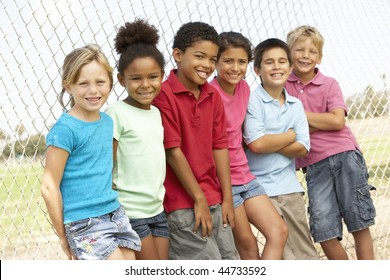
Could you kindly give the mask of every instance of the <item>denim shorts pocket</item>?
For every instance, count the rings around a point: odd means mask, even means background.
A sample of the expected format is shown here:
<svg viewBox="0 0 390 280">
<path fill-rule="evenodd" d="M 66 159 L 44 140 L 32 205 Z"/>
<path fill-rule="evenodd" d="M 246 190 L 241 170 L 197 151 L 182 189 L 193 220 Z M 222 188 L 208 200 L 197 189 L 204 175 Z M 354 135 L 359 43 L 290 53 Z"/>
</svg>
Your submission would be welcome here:
<svg viewBox="0 0 390 280">
<path fill-rule="evenodd" d="M 350 156 L 353 160 L 358 166 L 365 166 L 366 163 L 365 162 L 364 158 L 362 154 L 359 150 L 353 150 L 355 151 L 350 151 L 348 152 Z"/>
<path fill-rule="evenodd" d="M 307 184 L 307 186 L 311 185 L 311 184 L 316 177 L 318 175 L 314 172 L 316 172 L 316 164 L 313 164 L 306 167 L 305 179 Z"/>
<path fill-rule="evenodd" d="M 92 227 L 93 225 L 93 219 L 91 218 L 87 218 L 85 219 L 84 219 L 66 224 L 65 227 L 66 231 L 73 235 L 76 234 L 78 235 L 86 231 Z"/>
<path fill-rule="evenodd" d="M 366 185 L 356 190 L 357 191 L 359 212 L 361 216 L 364 220 L 369 220 L 375 218 L 376 215 L 376 211 L 371 198 L 370 190 L 372 189 L 372 185 Z"/>
</svg>

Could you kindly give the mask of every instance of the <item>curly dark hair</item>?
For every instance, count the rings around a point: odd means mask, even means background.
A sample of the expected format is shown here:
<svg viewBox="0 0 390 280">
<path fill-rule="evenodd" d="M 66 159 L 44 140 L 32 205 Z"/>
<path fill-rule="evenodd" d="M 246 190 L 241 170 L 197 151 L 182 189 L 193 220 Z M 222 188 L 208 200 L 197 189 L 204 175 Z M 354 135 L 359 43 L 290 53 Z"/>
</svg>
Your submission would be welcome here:
<svg viewBox="0 0 390 280">
<path fill-rule="evenodd" d="M 133 62 L 135 58 L 146 57 L 150 57 L 154 58 L 163 71 L 165 63 L 163 54 L 158 50 L 156 46 L 159 40 L 158 30 L 154 26 L 149 24 L 147 21 L 141 19 L 137 19 L 133 22 L 126 22 L 125 25 L 120 27 L 114 40 L 116 53 L 120 54 L 120 57 L 117 66 L 119 74 L 123 75 L 123 72 L 129 64 Z"/>
<path fill-rule="evenodd" d="M 250 41 L 244 36 L 240 33 L 231 31 L 229 32 L 224 32 L 220 34 L 221 42 L 218 53 L 217 57 L 217 61 L 218 60 L 223 52 L 230 48 L 243 48 L 247 54 L 248 58 L 248 62 L 252 60 L 253 59 L 252 52 L 252 45 Z"/>
<path fill-rule="evenodd" d="M 179 29 L 176 34 L 174 38 L 173 45 L 173 49 L 177 48 L 184 52 L 187 48 L 192 46 L 196 42 L 201 40 L 205 40 L 210 41 L 217 45 L 219 48 L 220 44 L 220 38 L 214 27 L 213 27 L 208 24 L 201 22 L 190 22 L 182 25 Z"/>
</svg>

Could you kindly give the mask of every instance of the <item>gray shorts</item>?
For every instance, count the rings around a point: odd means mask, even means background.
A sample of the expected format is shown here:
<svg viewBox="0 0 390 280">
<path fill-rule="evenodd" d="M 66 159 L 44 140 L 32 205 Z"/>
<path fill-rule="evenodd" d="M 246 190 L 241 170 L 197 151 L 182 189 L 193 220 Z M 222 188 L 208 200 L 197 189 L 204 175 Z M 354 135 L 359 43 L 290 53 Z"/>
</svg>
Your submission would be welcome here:
<svg viewBox="0 0 390 280">
<path fill-rule="evenodd" d="M 219 260 L 223 259 L 236 260 L 238 259 L 238 254 L 236 250 L 231 227 L 229 226 L 225 228 L 223 226 L 222 213 L 221 205 L 217 204 L 209 207 L 213 223 L 213 231 L 211 236 L 204 239 L 201 234 L 201 226 L 194 234 L 193 229 L 195 224 L 194 209 L 180 209 L 167 214 L 169 228 L 171 233 L 170 238 L 169 259 L 174 260 Z"/>
</svg>

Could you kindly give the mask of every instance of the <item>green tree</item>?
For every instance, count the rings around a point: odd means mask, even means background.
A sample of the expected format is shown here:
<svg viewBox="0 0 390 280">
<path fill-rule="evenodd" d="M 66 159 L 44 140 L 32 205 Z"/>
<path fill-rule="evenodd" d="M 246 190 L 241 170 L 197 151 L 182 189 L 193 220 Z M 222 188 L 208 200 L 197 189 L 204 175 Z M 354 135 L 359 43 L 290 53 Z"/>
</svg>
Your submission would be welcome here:
<svg viewBox="0 0 390 280">
<path fill-rule="evenodd" d="M 375 91 L 372 85 L 367 86 L 362 94 L 358 94 L 348 97 L 346 100 L 349 110 L 348 118 L 351 119 L 371 117 L 380 117 L 389 114 L 388 105 L 389 107 L 389 97 L 386 91 L 386 84 L 384 80 L 385 87 L 383 91 Z M 382 75 L 381 78 L 385 80 L 385 75 Z"/>
<path fill-rule="evenodd" d="M 0 159 L 3 160 L 9 157 L 10 153 L 10 147 L 7 141 L 7 140 L 9 137 L 7 133 L 4 130 L 0 129 Z"/>
<path fill-rule="evenodd" d="M 24 135 L 26 131 L 25 126 L 21 123 L 15 127 L 15 133 L 17 137 L 18 140 L 21 141 L 23 136 Z"/>
</svg>

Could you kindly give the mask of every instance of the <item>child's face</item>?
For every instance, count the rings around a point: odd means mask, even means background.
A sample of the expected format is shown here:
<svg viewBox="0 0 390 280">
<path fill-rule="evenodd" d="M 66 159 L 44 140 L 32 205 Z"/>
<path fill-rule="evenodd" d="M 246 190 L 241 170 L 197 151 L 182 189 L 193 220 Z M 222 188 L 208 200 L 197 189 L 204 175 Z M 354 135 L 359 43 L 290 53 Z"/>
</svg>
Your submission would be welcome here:
<svg viewBox="0 0 390 280">
<path fill-rule="evenodd" d="M 191 47 L 189 47 L 183 52 L 178 49 L 173 49 L 173 56 L 178 66 L 177 74 L 178 78 L 188 90 L 197 90 L 199 85 L 203 85 L 214 71 L 218 50 L 218 46 L 212 42 L 205 40 L 195 42 Z"/>
<path fill-rule="evenodd" d="M 299 77 L 305 75 L 313 73 L 316 65 L 321 63 L 322 56 L 321 56 L 320 52 L 316 46 L 315 46 L 310 38 L 303 38 L 296 41 L 296 43 L 292 46 L 291 51 L 292 60 L 293 68 L 294 73 Z"/>
<path fill-rule="evenodd" d="M 106 102 L 108 98 L 111 89 L 109 75 L 106 69 L 100 64 L 96 61 L 92 61 L 81 68 L 80 74 L 78 79 L 75 83 L 70 85 L 66 87 L 67 92 L 73 97 L 75 104 L 73 108 L 77 109 L 81 113 L 87 118 L 90 116 L 95 116 L 100 109 Z"/>
<path fill-rule="evenodd" d="M 155 98 L 159 93 L 161 88 L 161 84 L 163 77 L 163 73 L 161 68 L 156 61 L 156 60 L 150 57 L 143 57 L 141 58 L 136 58 L 132 63 L 128 65 L 124 72 L 124 75 L 122 76 L 118 74 L 118 79 L 121 85 L 125 87 L 128 93 L 128 97 L 127 101 L 133 106 L 137 107 L 137 108 L 149 110 L 152 103 Z"/>
<path fill-rule="evenodd" d="M 255 70 L 256 74 L 261 77 L 263 86 L 267 91 L 267 88 L 283 88 L 285 83 L 290 75 L 292 67 L 290 65 L 287 54 L 285 50 L 279 47 L 275 47 L 268 50 L 264 52 L 261 60 L 260 67 L 256 67 Z"/>
<path fill-rule="evenodd" d="M 234 86 L 243 79 L 246 73 L 248 64 L 249 63 L 248 59 L 248 55 L 246 51 L 242 48 L 229 48 L 222 53 L 216 64 L 216 70 L 217 70 L 220 83 L 229 85 Z"/>
</svg>

